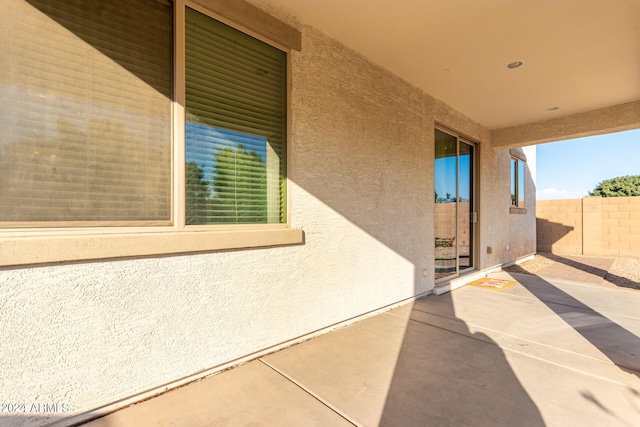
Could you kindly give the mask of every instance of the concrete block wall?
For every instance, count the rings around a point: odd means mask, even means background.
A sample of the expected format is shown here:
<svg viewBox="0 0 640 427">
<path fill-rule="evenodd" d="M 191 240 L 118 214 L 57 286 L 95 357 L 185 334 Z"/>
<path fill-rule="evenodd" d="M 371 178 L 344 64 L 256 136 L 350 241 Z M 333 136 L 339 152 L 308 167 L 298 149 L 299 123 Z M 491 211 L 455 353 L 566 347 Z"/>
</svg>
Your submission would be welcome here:
<svg viewBox="0 0 640 427">
<path fill-rule="evenodd" d="M 640 197 L 617 197 L 613 198 L 591 197 L 580 199 L 537 201 L 537 251 L 542 252 L 550 252 L 569 255 L 576 254 L 582 255 L 605 256 L 640 257 Z"/>
<path fill-rule="evenodd" d="M 601 198 L 601 208 L 602 252 L 603 255 L 640 257 L 640 197 L 625 197 L 621 198 Z"/>
<path fill-rule="evenodd" d="M 583 249 L 583 243 L 582 239 L 583 231 L 583 224 L 582 199 L 571 199 L 567 200 L 551 200 L 537 201 L 536 206 L 537 252 L 551 252 L 565 254 L 581 254 Z"/>
</svg>

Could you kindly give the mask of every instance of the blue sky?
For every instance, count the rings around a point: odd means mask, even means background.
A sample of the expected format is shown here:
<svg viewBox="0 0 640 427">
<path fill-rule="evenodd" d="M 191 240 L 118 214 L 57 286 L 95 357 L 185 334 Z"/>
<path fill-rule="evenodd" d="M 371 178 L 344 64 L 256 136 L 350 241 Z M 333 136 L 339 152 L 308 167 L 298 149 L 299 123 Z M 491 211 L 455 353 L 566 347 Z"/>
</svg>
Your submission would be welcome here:
<svg viewBox="0 0 640 427">
<path fill-rule="evenodd" d="M 235 148 L 241 144 L 250 152 L 254 151 L 266 162 L 267 139 L 266 138 L 218 128 L 202 124 L 186 122 L 186 162 L 194 162 L 199 166 L 203 168 L 206 180 L 211 180 L 215 172 L 215 155 L 218 149 L 231 148 Z"/>
<path fill-rule="evenodd" d="M 435 160 L 435 191 L 439 198 L 445 199 L 448 193 L 450 198 L 455 200 L 456 196 L 456 189 L 457 157 L 453 156 L 439 158 Z M 470 170 L 469 166 L 470 158 L 467 154 L 460 156 L 460 182 L 459 189 L 460 193 L 458 197 L 463 201 L 468 201 L 470 197 L 470 188 L 469 184 L 470 174 Z"/>
<path fill-rule="evenodd" d="M 588 192 L 593 190 L 597 184 L 606 179 L 629 175 L 640 175 L 640 129 L 635 130 L 538 145 L 536 157 L 537 181 L 537 199 L 542 200 L 552 199 L 581 198 L 588 195 Z"/>
</svg>

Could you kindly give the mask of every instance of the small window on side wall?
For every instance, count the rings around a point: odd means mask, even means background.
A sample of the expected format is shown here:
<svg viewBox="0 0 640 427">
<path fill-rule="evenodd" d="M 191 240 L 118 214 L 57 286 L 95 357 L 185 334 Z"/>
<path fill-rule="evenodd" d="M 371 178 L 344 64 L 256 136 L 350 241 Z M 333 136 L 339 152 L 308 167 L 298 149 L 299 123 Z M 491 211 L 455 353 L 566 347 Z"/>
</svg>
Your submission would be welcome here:
<svg viewBox="0 0 640 427">
<path fill-rule="evenodd" d="M 525 208 L 525 161 L 512 157 L 511 160 L 511 205 L 514 207 Z"/>
</svg>

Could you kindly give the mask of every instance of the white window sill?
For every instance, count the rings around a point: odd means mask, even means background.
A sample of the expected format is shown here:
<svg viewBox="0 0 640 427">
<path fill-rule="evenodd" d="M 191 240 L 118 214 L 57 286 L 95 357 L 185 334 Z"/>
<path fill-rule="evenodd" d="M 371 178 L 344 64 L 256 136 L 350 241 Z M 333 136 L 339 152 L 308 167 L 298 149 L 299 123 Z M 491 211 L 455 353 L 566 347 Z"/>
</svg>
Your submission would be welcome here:
<svg viewBox="0 0 640 427">
<path fill-rule="evenodd" d="M 140 257 L 214 251 L 300 244 L 303 240 L 303 230 L 296 228 L 276 228 L 270 229 L 235 230 L 177 231 L 142 233 L 93 234 L 62 235 L 14 236 L 0 237 L 0 267 L 104 259 Z"/>
</svg>

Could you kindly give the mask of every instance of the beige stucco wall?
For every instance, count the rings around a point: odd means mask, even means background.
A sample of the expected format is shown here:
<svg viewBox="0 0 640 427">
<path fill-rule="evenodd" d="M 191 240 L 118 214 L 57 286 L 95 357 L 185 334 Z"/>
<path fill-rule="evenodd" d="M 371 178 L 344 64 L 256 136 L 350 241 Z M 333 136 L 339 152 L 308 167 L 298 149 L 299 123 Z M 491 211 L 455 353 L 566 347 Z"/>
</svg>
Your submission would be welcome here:
<svg viewBox="0 0 640 427">
<path fill-rule="evenodd" d="M 525 145 L 539 144 L 589 136 L 611 133 L 640 128 L 640 101 L 631 102 L 542 121 L 493 130 L 491 136 L 496 148 L 513 148 Z"/>
<path fill-rule="evenodd" d="M 197 373 L 429 291 L 434 285 L 434 210 L 433 143 L 435 122 L 455 130 L 479 143 L 479 234 L 476 242 L 480 269 L 502 264 L 535 251 L 535 188 L 529 175 L 527 186 L 527 215 L 509 214 L 509 153 L 492 149 L 488 130 L 316 30 L 303 25 L 268 2 L 256 1 L 257 5 L 302 30 L 302 50 L 292 52 L 292 131 L 290 161 L 291 226 L 304 229 L 305 244 L 284 247 L 55 265 L 0 269 L 0 322 L 3 326 L 0 379 L 3 402 L 66 402 L 73 416 Z M 48 416 L 24 419 L 36 425 L 46 422 Z"/>
<path fill-rule="evenodd" d="M 526 158 L 525 171 L 525 204 L 526 214 L 510 214 L 508 224 L 509 224 L 508 243 L 509 249 L 504 249 L 503 258 L 519 258 L 536 252 L 536 240 L 530 236 L 535 236 L 536 232 L 536 146 L 528 146 L 522 148 L 524 154 Z M 512 156 L 507 155 L 509 163 Z M 508 151 L 499 151 L 504 155 Z"/>
<path fill-rule="evenodd" d="M 542 200 L 537 202 L 538 222 L 537 231 L 537 250 L 543 252 L 551 252 L 563 255 L 627 256 L 634 257 L 640 257 L 640 197 L 615 197 L 611 198 L 593 197 L 586 197 L 582 199 L 552 200 Z"/>
</svg>

